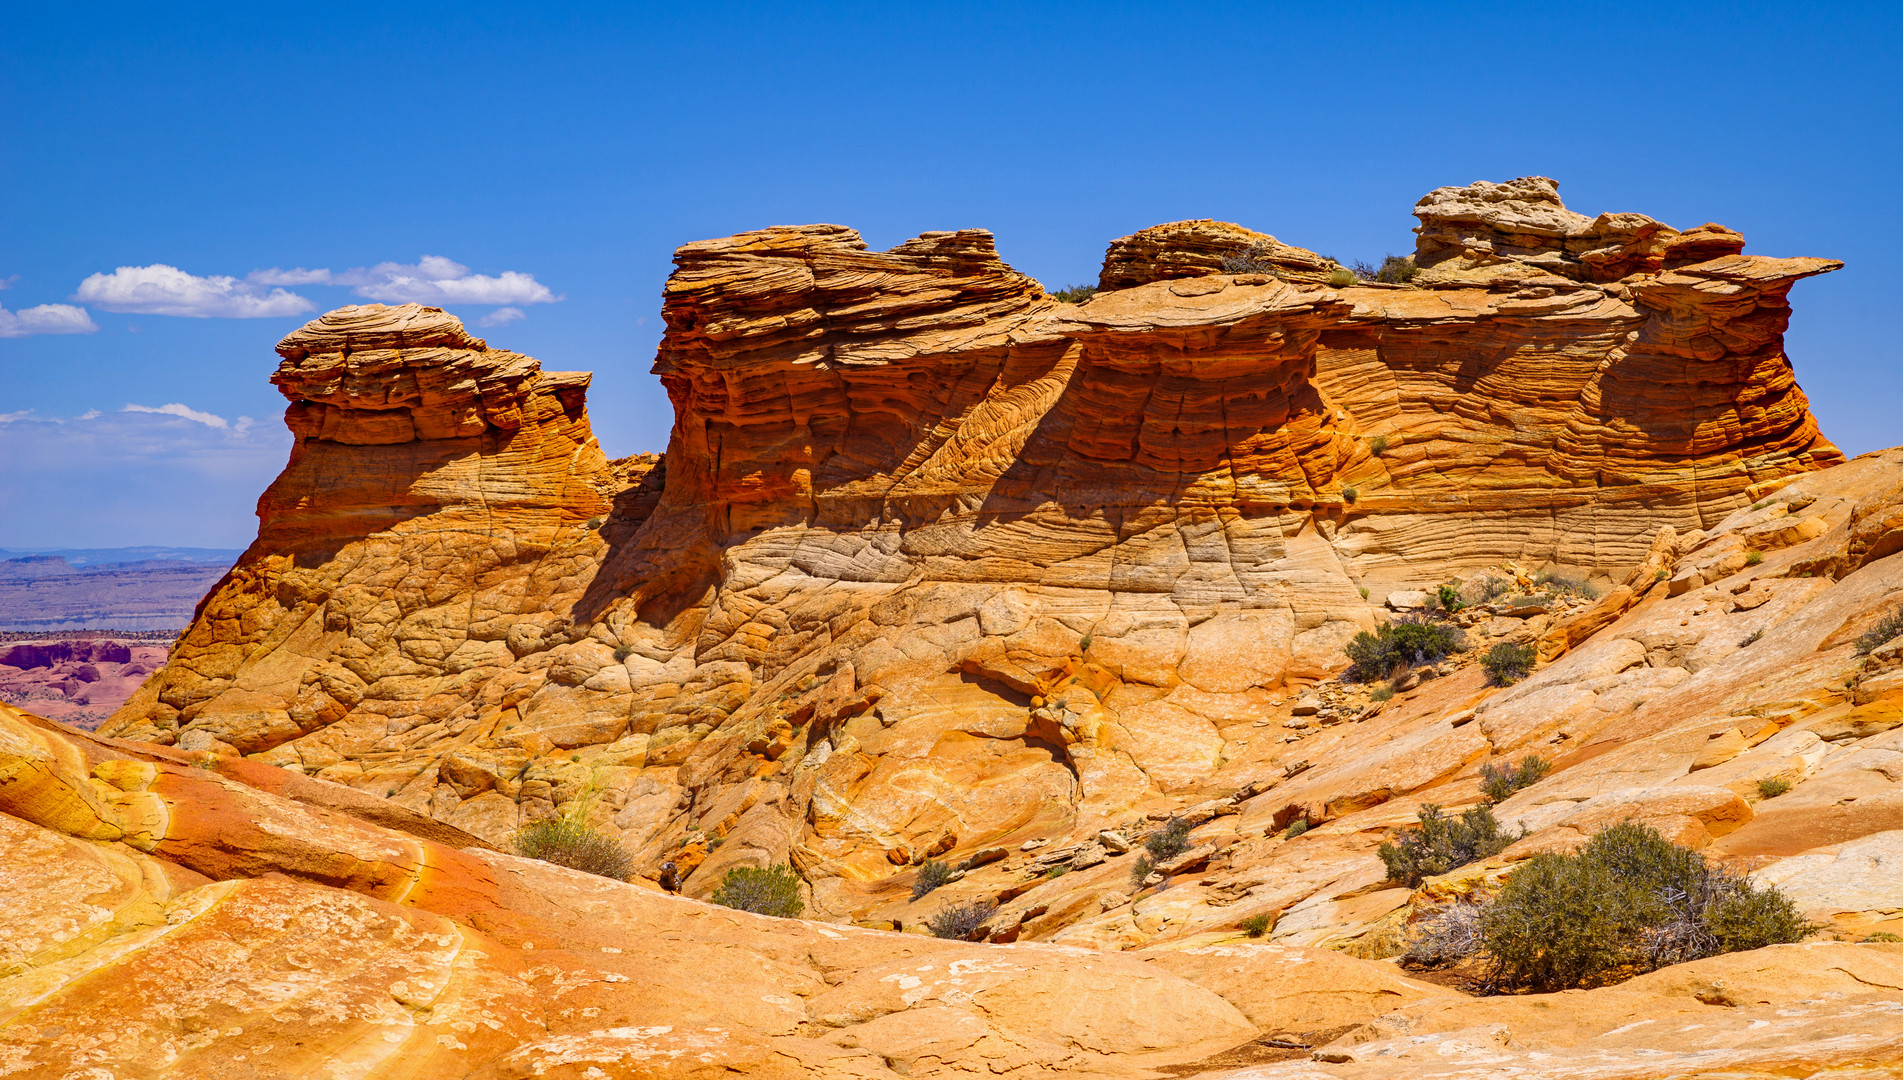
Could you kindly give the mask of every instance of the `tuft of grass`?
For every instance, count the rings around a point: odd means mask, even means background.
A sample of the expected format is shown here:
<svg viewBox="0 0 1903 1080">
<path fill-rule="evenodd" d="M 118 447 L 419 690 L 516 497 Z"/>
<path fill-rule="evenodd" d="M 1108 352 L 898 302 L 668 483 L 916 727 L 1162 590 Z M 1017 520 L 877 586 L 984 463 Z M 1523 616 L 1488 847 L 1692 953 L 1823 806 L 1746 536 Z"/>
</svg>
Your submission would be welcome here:
<svg viewBox="0 0 1903 1080">
<path fill-rule="evenodd" d="M 1748 566 L 1755 566 L 1760 565 L 1763 561 L 1763 557 L 1761 553 L 1755 550 L 1751 550 L 1746 556 L 1745 563 Z"/>
<path fill-rule="evenodd" d="M 1457 818 L 1445 816 L 1437 804 L 1422 805 L 1417 814 L 1418 826 L 1401 832 L 1394 841 L 1380 844 L 1377 853 L 1387 867 L 1389 880 L 1408 887 L 1417 887 L 1426 877 L 1444 874 L 1454 869 L 1499 853 L 1521 836 L 1503 832 L 1488 803 L 1470 809 Z"/>
<path fill-rule="evenodd" d="M 576 815 L 557 815 L 535 821 L 517 831 L 511 840 L 518 854 L 623 882 L 631 876 L 634 866 L 633 856 L 619 840 L 589 826 Z"/>
<path fill-rule="evenodd" d="M 1491 683 L 1498 686 L 1510 685 L 1526 677 L 1532 670 L 1538 654 L 1532 644 L 1501 642 L 1491 647 L 1480 662 Z"/>
<path fill-rule="evenodd" d="M 912 890 L 912 900 L 917 900 L 949 882 L 954 872 L 953 866 L 928 858 L 919 868 Z"/>
<path fill-rule="evenodd" d="M 784 918 L 798 917 L 804 907 L 799 895 L 800 878 L 788 865 L 782 864 L 765 868 L 737 867 L 730 869 L 710 899 L 717 904 L 758 914 Z"/>
<path fill-rule="evenodd" d="M 1859 943 L 1892 943 L 1903 942 L 1903 936 L 1887 931 L 1878 931 L 1870 934 L 1862 939 Z"/>
<path fill-rule="evenodd" d="M 1738 642 L 1740 647 L 1747 647 L 1762 639 L 1765 631 L 1762 628 L 1755 630 Z"/>
<path fill-rule="evenodd" d="M 1240 928 L 1244 935 L 1250 938 L 1259 938 L 1263 936 L 1272 928 L 1273 920 L 1268 914 L 1258 914 L 1242 920 Z"/>
<path fill-rule="evenodd" d="M 1625 821 L 1600 831 L 1574 854 L 1538 854 L 1518 868 L 1480 918 L 1480 938 L 1492 964 L 1489 983 L 1502 987 L 1554 990 L 1591 986 L 1703 957 L 1801 940 L 1815 929 L 1777 888 L 1757 888 L 1744 877 L 1709 863 L 1696 851 L 1671 843 L 1649 826 Z"/>
<path fill-rule="evenodd" d="M 616 661 L 625 663 L 626 661 L 633 653 L 632 647 L 624 645 L 616 648 L 613 654 Z"/>
<path fill-rule="evenodd" d="M 1354 285 L 1359 280 L 1352 270 L 1344 267 L 1332 270 L 1326 279 L 1327 284 L 1334 287 L 1344 287 Z"/>
<path fill-rule="evenodd" d="M 1396 692 L 1392 685 L 1384 685 L 1371 692 L 1370 697 L 1370 701 L 1378 703 L 1390 700 L 1394 697 Z"/>
<path fill-rule="evenodd" d="M 1304 817 L 1291 823 L 1283 835 L 1288 839 L 1293 839 L 1306 833 L 1311 827 L 1309 823 Z"/>
<path fill-rule="evenodd" d="M 1753 504 L 1750 508 L 1753 511 L 1761 510 L 1769 504 L 1770 500 L 1766 499 Z"/>
<path fill-rule="evenodd" d="M 1481 790 L 1491 804 L 1501 802 L 1516 792 L 1536 783 L 1551 771 L 1551 763 L 1535 755 L 1529 754 L 1517 765 L 1484 765 L 1481 770 Z"/>
<path fill-rule="evenodd" d="M 1389 445 L 1389 439 L 1384 435 L 1377 435 L 1372 438 L 1369 445 L 1371 453 L 1376 456 L 1382 455 Z"/>
<path fill-rule="evenodd" d="M 1903 606 L 1898 606 L 1884 615 L 1856 640 L 1856 651 L 1858 655 L 1868 654 L 1903 633 Z"/>
<path fill-rule="evenodd" d="M 1358 498 L 1358 489 L 1352 486 L 1344 486 L 1341 490 L 1343 498 L 1348 504 L 1353 504 L 1357 502 Z"/>
<path fill-rule="evenodd" d="M 1661 567 L 1656 571 L 1653 579 L 1655 583 L 1664 580 L 1667 576 L 1667 570 Z"/>
<path fill-rule="evenodd" d="M 1098 286 L 1090 284 L 1075 284 L 1062 289 L 1048 292 L 1051 297 L 1065 303 L 1082 303 L 1094 296 L 1098 291 Z"/>
<path fill-rule="evenodd" d="M 1053 879 L 1070 872 L 1071 868 L 1068 864 L 1060 863 L 1049 867 L 1043 872 L 1043 876 L 1048 879 Z"/>
<path fill-rule="evenodd" d="M 1359 587 L 1358 591 L 1360 595 L 1364 600 L 1368 598 L 1370 592 L 1367 587 Z"/>
<path fill-rule="evenodd" d="M 1141 886 L 1144 882 L 1155 869 L 1154 860 L 1147 854 L 1142 854 L 1133 862 L 1131 870 L 1131 880 L 1133 884 Z"/>
<path fill-rule="evenodd" d="M 953 940 L 970 940 L 978 929 L 996 909 L 996 905 L 989 902 L 973 901 L 966 903 L 946 906 L 925 921 L 927 928 L 935 937 Z"/>
<path fill-rule="evenodd" d="M 586 522 L 584 527 L 588 530 L 595 530 L 601 527 L 605 520 L 600 517 L 593 517 Z"/>
<path fill-rule="evenodd" d="M 1079 648 L 1079 652 L 1087 652 L 1089 649 L 1093 640 L 1093 635 L 1086 634 L 1080 639 Z"/>
<path fill-rule="evenodd" d="M 1769 777 L 1761 780 L 1758 785 L 1759 794 L 1765 799 L 1773 799 L 1786 793 L 1793 787 L 1789 780 L 1779 777 Z"/>
<path fill-rule="evenodd" d="M 1413 666 L 1437 662 L 1458 649 L 1461 643 L 1459 631 L 1454 627 L 1420 618 L 1402 617 L 1385 624 L 1373 632 L 1361 631 L 1350 641 L 1345 650 L 1351 662 L 1345 676 L 1356 681 L 1366 682 L 1389 677 Z"/>
</svg>

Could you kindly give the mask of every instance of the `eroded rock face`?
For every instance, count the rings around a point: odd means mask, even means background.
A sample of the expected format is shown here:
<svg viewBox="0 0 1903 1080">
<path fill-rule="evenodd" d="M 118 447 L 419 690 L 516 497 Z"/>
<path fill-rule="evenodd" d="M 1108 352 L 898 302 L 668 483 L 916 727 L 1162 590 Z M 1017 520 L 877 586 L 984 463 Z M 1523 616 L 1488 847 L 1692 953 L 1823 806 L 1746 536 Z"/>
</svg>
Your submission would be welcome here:
<svg viewBox="0 0 1903 1080">
<path fill-rule="evenodd" d="M 1304 276 L 1314 254 L 1261 245 L 1268 272 L 1205 273 L 1223 244 L 1264 245 L 1268 238 L 1217 222 L 1150 229 L 1112 245 L 1105 281 L 1134 283 L 1064 305 L 999 260 L 987 232 L 930 233 L 881 253 L 838 225 L 773 229 L 682 247 L 664 296 L 667 331 L 655 365 L 677 412 L 665 460 L 603 462 L 581 412 L 581 382 L 470 338 L 448 315 L 414 307 L 344 309 L 286 338 L 278 376 L 299 440 L 289 468 L 261 502 L 261 540 L 210 598 L 170 664 L 119 715 L 111 732 L 217 756 L 241 755 L 355 787 L 502 845 L 521 823 L 556 811 L 582 814 L 635 847 L 648 877 L 705 896 L 730 866 L 791 861 L 811 885 L 817 913 L 912 926 L 944 898 L 908 901 L 913 866 L 1048 840 L 1050 852 L 971 865 L 958 890 L 1008 902 L 998 933 L 1122 948 L 1254 911 L 1292 912 L 1322 940 L 1398 909 L 1407 897 L 1359 894 L 1371 844 L 1245 878 L 1297 813 L 1320 824 L 1451 782 L 1512 743 L 1478 722 L 1445 731 L 1394 706 L 1379 747 L 1291 713 L 1388 597 L 1512 559 L 1626 583 L 1585 621 L 1536 628 L 1550 660 L 1628 614 L 1686 536 L 1841 457 L 1818 433 L 1780 347 L 1790 285 L 1837 263 L 1729 254 L 1669 269 L 1644 262 L 1616 281 L 1569 277 L 1516 250 L 1422 272 L 1421 287 L 1327 285 Z M 1210 842 L 1240 843 L 1223 822 L 1248 822 L 1255 847 L 1179 868 L 1213 883 L 1135 900 L 1128 859 L 1086 846 L 1197 806 Z M 1469 195 L 1504 229 L 1571 228 L 1537 183 L 1509 199 Z M 1434 695 L 1481 692 L 1471 670 L 1426 685 Z M 1064 877 L 1017 888 L 1061 861 Z M 1640 654 L 1687 655 L 1663 639 Z"/>
</svg>

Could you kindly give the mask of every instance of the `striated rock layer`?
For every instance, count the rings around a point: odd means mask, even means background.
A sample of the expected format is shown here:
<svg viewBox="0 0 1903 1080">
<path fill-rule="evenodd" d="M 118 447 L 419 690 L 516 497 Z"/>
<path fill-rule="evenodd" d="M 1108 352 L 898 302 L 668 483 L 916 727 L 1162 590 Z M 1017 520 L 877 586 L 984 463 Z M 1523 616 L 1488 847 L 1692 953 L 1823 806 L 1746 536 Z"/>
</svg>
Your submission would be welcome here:
<svg viewBox="0 0 1903 1080">
<path fill-rule="evenodd" d="M 1026 897 L 1007 936 L 1046 937 L 1089 924 L 1078 940 L 1125 946 L 1233 914 L 1172 889 L 1149 918 L 1104 891 L 1129 875 L 1093 836 L 1209 802 L 1203 821 L 1239 816 L 1263 832 L 1304 813 L 1319 822 L 1463 776 L 1489 753 L 1478 726 L 1386 765 L 1344 753 L 1339 791 L 1291 715 L 1296 695 L 1341 667 L 1343 644 L 1392 598 L 1508 559 L 1628 583 L 1543 651 L 1557 657 L 1624 613 L 1679 553 L 1659 538 L 1701 533 L 1801 475 L 1842 461 L 1818 432 L 1781 348 L 1791 285 L 1840 263 L 1741 255 L 1723 233 L 1569 216 L 1539 178 L 1429 195 L 1414 285 L 1326 285 L 1321 257 L 1222 222 L 1160 226 L 1112 244 L 1100 293 L 1065 305 L 999 260 L 988 232 L 929 233 L 880 253 L 840 226 L 778 228 L 682 247 L 664 294 L 667 331 L 654 366 L 677 409 L 666 457 L 604 462 L 582 412 L 585 380 L 488 347 L 439 310 L 372 306 L 335 311 L 285 339 L 277 376 L 298 441 L 288 469 L 260 502 L 261 538 L 206 601 L 169 663 L 117 716 L 109 733 L 217 756 L 243 756 L 352 786 L 500 845 L 525 820 L 579 813 L 634 846 L 647 878 L 704 897 L 731 866 L 791 861 L 810 885 L 813 911 L 833 918 L 916 923 L 908 870 L 930 856 L 964 864 L 971 895 Z M 1054 842 L 1077 870 L 1038 899 L 1002 879 L 1027 863 L 996 857 L 1027 842 Z M 1338 892 L 1311 869 L 1274 886 L 1276 911 Z M 1256 261 L 1246 274 L 1211 269 L 1225 235 Z M 1382 900 L 1302 916 L 1345 926 Z"/>
</svg>

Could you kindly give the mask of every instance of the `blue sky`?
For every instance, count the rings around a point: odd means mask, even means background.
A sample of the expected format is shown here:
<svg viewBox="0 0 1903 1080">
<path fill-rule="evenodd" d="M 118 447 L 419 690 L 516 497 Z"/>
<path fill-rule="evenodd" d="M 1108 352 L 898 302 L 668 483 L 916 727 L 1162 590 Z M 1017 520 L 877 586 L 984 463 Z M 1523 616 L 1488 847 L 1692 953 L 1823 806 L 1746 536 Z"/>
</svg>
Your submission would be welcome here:
<svg viewBox="0 0 1903 1080">
<path fill-rule="evenodd" d="M 1552 175 L 1574 210 L 1643 212 L 1682 228 L 1713 220 L 1744 232 L 1751 253 L 1840 257 L 1848 269 L 1798 285 L 1788 350 L 1826 432 L 1851 454 L 1903 442 L 1893 250 L 1899 223 L 1899 8 L 1873 5 L 993 5 L 16 5 L 0 38 L 0 447 L 0 546 L 245 545 L 255 533 L 254 502 L 289 450 L 270 374 L 275 340 L 318 311 L 370 297 L 439 299 L 496 344 L 535 355 L 549 368 L 596 371 L 590 413 L 609 454 L 663 449 L 672 414 L 648 368 L 659 333 L 659 291 L 679 243 L 778 223 L 840 222 L 883 248 L 928 229 L 991 228 L 1007 260 L 1051 286 L 1093 280 L 1106 242 L 1156 222 L 1203 216 L 1235 221 L 1347 261 L 1412 250 L 1412 203 L 1434 186 Z"/>
</svg>

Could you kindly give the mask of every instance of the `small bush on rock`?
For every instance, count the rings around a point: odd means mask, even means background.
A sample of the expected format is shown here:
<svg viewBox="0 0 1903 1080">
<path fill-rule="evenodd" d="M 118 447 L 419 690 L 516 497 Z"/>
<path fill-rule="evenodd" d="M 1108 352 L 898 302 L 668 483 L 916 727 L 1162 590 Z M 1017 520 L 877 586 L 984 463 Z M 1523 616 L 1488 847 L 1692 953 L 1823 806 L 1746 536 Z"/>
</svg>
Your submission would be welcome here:
<svg viewBox="0 0 1903 1080">
<path fill-rule="evenodd" d="M 709 898 L 716 904 L 764 915 L 785 918 L 797 917 L 804 908 L 799 895 L 800 878 L 788 865 L 782 865 L 764 868 L 738 867 L 729 870 L 719 887 Z"/>
<path fill-rule="evenodd" d="M 1480 926 L 1485 904 L 1471 899 L 1461 899 L 1422 921 L 1416 929 L 1416 934 L 1399 960 L 1404 967 L 1427 968 L 1440 967 L 1473 957 L 1482 950 Z"/>
<path fill-rule="evenodd" d="M 1532 670 L 1537 657 L 1536 649 L 1529 643 L 1500 642 L 1491 647 L 1481 660 L 1481 665 L 1486 672 L 1491 683 L 1500 686 L 1510 685 L 1526 677 Z"/>
<path fill-rule="evenodd" d="M 1760 780 L 1758 786 L 1759 795 L 1764 799 L 1772 799 L 1780 796 L 1788 792 L 1792 786 L 1789 780 L 1779 777 L 1770 777 Z"/>
<path fill-rule="evenodd" d="M 1098 290 L 1098 286 L 1089 284 L 1078 284 L 1050 292 L 1051 297 L 1065 303 L 1081 303 L 1092 297 Z"/>
<path fill-rule="evenodd" d="M 1188 850 L 1190 825 L 1184 820 L 1172 818 L 1166 825 L 1148 834 L 1142 843 L 1155 861 L 1165 861 Z"/>
<path fill-rule="evenodd" d="M 1366 262 L 1358 261 L 1354 264 L 1353 271 L 1356 277 L 1363 280 L 1391 283 L 1406 283 L 1411 281 L 1419 271 L 1411 256 L 1396 256 L 1389 253 L 1378 267 Z"/>
<path fill-rule="evenodd" d="M 1266 914 L 1259 914 L 1246 918 L 1241 922 L 1240 928 L 1246 937 L 1253 938 L 1259 938 L 1265 935 L 1272 927 L 1272 918 Z"/>
<path fill-rule="evenodd" d="M 1859 655 L 1869 653 L 1903 633 L 1903 606 L 1899 606 L 1883 616 L 1868 630 L 1857 639 L 1856 650 Z"/>
<path fill-rule="evenodd" d="M 956 940 L 970 940 L 976 931 L 995 911 L 996 905 L 988 902 L 974 901 L 968 903 L 946 906 L 926 921 L 926 926 L 935 937 Z"/>
<path fill-rule="evenodd" d="M 1148 854 L 1138 855 L 1131 868 L 1131 880 L 1133 884 L 1141 886 L 1154 871 L 1154 861 Z"/>
<path fill-rule="evenodd" d="M 950 865 L 933 859 L 927 859 L 920 867 L 913 886 L 912 899 L 917 900 L 949 882 L 953 876 L 954 870 Z"/>
<path fill-rule="evenodd" d="M 1416 665 L 1435 663 L 1460 648 L 1461 638 L 1456 627 L 1419 618 L 1402 617 L 1383 625 L 1373 632 L 1361 631 L 1349 642 L 1345 651 L 1352 662 L 1346 674 L 1351 680 L 1366 682 L 1389 677 Z"/>
<path fill-rule="evenodd" d="M 1344 287 L 1354 285 L 1358 280 L 1353 271 L 1347 268 L 1338 268 L 1330 272 L 1326 280 L 1327 285 L 1338 287 Z"/>
<path fill-rule="evenodd" d="M 520 829 L 513 837 L 513 845 L 521 855 L 616 880 L 627 880 L 633 872 L 634 858 L 619 840 L 589 826 L 576 816 L 562 815 L 543 818 Z"/>
<path fill-rule="evenodd" d="M 1790 900 L 1774 888 L 1757 889 L 1743 877 L 1707 863 L 1699 853 L 1669 842 L 1648 825 L 1626 822 L 1605 828 L 1573 854 L 1539 854 L 1520 866 L 1481 917 L 1481 939 L 1492 964 L 1490 981 L 1497 986 L 1555 990 L 1597 985 L 1693 959 L 1800 940 L 1814 928 L 1799 915 Z"/>
<path fill-rule="evenodd" d="M 1493 804 L 1502 801 L 1521 789 L 1532 786 L 1551 771 L 1551 764 L 1535 755 L 1527 755 L 1517 766 L 1485 764 L 1481 770 L 1481 791 Z"/>
<path fill-rule="evenodd" d="M 1458 818 L 1446 817 L 1436 804 L 1425 804 L 1418 811 L 1418 827 L 1403 831 L 1395 841 L 1381 843 L 1377 853 L 1388 868 L 1388 880 L 1410 887 L 1417 887 L 1425 877 L 1441 875 L 1459 867 L 1499 853 L 1524 834 L 1514 835 L 1503 832 L 1490 806 L 1485 804 L 1469 809 Z"/>
<path fill-rule="evenodd" d="M 1224 273 L 1251 273 L 1274 274 L 1276 267 L 1270 257 L 1274 250 L 1273 246 L 1265 242 L 1257 242 L 1238 249 L 1223 259 L 1221 266 Z"/>
</svg>

